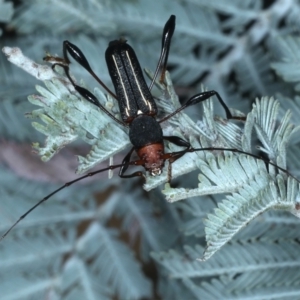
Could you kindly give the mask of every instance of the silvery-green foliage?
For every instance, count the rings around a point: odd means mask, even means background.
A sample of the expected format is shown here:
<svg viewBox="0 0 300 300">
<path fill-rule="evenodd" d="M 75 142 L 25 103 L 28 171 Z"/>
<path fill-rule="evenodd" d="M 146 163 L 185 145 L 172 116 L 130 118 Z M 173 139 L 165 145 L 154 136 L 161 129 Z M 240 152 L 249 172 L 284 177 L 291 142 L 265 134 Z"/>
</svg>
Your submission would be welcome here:
<svg viewBox="0 0 300 300">
<path fill-rule="evenodd" d="M 151 285 L 155 282 L 156 294 L 163 299 L 299 299 L 299 226 L 298 201 L 299 184 L 293 176 L 300 177 L 299 136 L 298 58 L 300 51 L 298 38 L 292 35 L 299 27 L 299 4 L 294 1 L 274 1 L 271 5 L 260 1 L 209 1 L 205 0 L 165 1 L 42 1 L 20 1 L 14 8 L 9 1 L 0 2 L 0 18 L 6 25 L 0 45 L 21 48 L 25 57 L 32 59 L 32 77 L 10 64 L 4 55 L 0 55 L 0 130 L 1 134 L 0 159 L 12 169 L 2 168 L 0 174 L 0 228 L 2 233 L 25 211 L 61 184 L 49 182 L 49 177 L 55 181 L 59 176 L 48 165 L 59 156 L 66 159 L 60 150 L 66 146 L 79 156 L 78 173 L 82 173 L 114 154 L 114 163 L 119 163 L 123 156 L 120 151 L 129 145 L 127 130 L 116 124 L 99 110 L 76 94 L 58 67 L 55 72 L 41 61 L 45 51 L 61 56 L 62 41 L 67 39 L 81 48 L 95 71 L 106 84 L 111 85 L 104 59 L 104 53 L 109 41 L 121 37 L 126 37 L 137 53 L 142 67 L 154 70 L 159 56 L 162 28 L 171 13 L 176 15 L 176 27 L 169 58 L 172 81 L 181 87 L 194 84 L 192 89 L 178 89 L 186 98 L 202 90 L 202 83 L 209 89 L 216 89 L 237 115 L 242 111 L 247 117 L 246 123 L 224 120 L 224 113 L 215 98 L 177 115 L 163 125 L 165 135 L 177 135 L 191 142 L 194 147 L 230 147 L 262 155 L 290 173 L 283 172 L 271 165 L 245 155 L 220 151 L 206 151 L 187 154 L 172 165 L 173 188 L 165 184 L 167 165 L 163 175 L 157 178 L 148 178 L 144 186 L 137 180 L 119 180 L 116 173 L 112 180 L 102 178 L 65 189 L 33 212 L 14 229 L 0 245 L 0 279 L 1 299 L 155 299 Z M 81 67 L 72 62 L 71 72 L 78 84 L 85 86 L 118 118 L 118 107 L 116 101 L 107 97 Z M 167 76 L 167 86 L 157 86 L 155 90 L 160 118 L 180 106 L 171 81 Z M 49 160 L 44 171 L 48 182 L 37 181 L 42 167 L 31 164 L 26 169 L 20 157 L 12 154 L 26 152 L 24 146 L 32 142 L 44 161 Z M 156 276 L 142 271 L 145 262 L 155 264 Z M 179 147 L 166 143 L 166 151 L 177 151 Z M 76 152 L 82 144 L 90 146 L 88 150 Z M 101 205 L 92 195 L 100 193 Z M 13 28 L 15 35 L 4 34 Z M 16 13 L 9 22 L 13 9 Z"/>
<path fill-rule="evenodd" d="M 271 299 L 274 294 L 274 288 L 281 293 L 283 299 L 292 295 L 299 295 L 298 285 L 299 283 L 299 274 L 295 271 L 300 262 L 294 251 L 296 246 L 295 242 L 287 242 L 279 244 L 271 240 L 262 240 L 254 242 L 248 241 L 236 243 L 231 243 L 224 249 L 223 253 L 219 252 L 214 256 L 214 260 L 205 261 L 200 264 L 196 259 L 198 254 L 204 250 L 200 245 L 186 246 L 183 254 L 173 250 L 168 252 L 153 255 L 154 259 L 162 266 L 173 281 L 179 281 L 182 286 L 195 292 L 195 299 L 238 299 L 243 299 L 255 294 L 259 298 L 264 294 L 264 299 Z M 198 284 L 201 280 L 215 275 L 219 276 L 220 279 Z M 286 283 L 281 276 L 290 276 Z M 275 276 L 276 273 L 274 270 L 280 273 Z M 249 249 L 246 252 L 245 247 Z M 236 280 L 232 279 L 236 276 Z"/>
</svg>

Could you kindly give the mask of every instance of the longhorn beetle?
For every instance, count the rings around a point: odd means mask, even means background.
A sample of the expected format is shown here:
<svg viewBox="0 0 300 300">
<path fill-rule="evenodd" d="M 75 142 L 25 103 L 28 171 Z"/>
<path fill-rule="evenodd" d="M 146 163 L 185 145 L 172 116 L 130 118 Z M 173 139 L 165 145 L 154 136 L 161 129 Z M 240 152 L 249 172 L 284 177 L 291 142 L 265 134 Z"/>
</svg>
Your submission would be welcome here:
<svg viewBox="0 0 300 300">
<path fill-rule="evenodd" d="M 131 154 L 135 151 L 140 159 L 134 162 L 134 165 L 141 165 L 153 176 L 160 175 L 164 166 L 164 163 L 167 159 L 171 163 L 186 153 L 191 147 L 190 143 L 176 136 L 163 136 L 162 130 L 160 124 L 173 116 L 187 107 L 202 102 L 215 95 L 225 110 L 227 119 L 241 119 L 232 116 L 230 111 L 222 99 L 216 91 L 209 91 L 197 94 L 189 99 L 185 104 L 175 111 L 158 121 L 155 118 L 157 111 L 157 107 L 150 90 L 161 68 L 160 82 L 163 82 L 164 78 L 171 41 L 175 28 L 175 16 L 171 15 L 164 28 L 162 38 L 162 47 L 160 56 L 154 76 L 149 88 L 146 83 L 139 63 L 134 51 L 123 39 L 111 41 L 106 51 L 105 56 L 109 73 L 115 89 L 116 95 L 109 90 L 93 71 L 84 55 L 78 47 L 68 41 L 64 41 L 63 46 L 64 63 L 58 62 L 53 64 L 53 68 L 57 65 L 63 67 L 67 76 L 77 92 L 83 97 L 98 107 L 113 119 L 121 125 L 129 127 L 129 138 L 133 146 L 123 160 L 119 173 L 119 177 L 128 178 L 144 175 L 140 171 L 127 175 L 125 173 L 130 163 Z M 98 100 L 92 93 L 76 84 L 69 74 L 69 62 L 68 53 L 95 78 L 110 95 L 117 99 L 122 121 L 116 118 L 100 104 Z M 174 153 L 164 153 L 164 146 L 163 139 L 182 147 L 186 147 L 186 150 Z"/>
<path fill-rule="evenodd" d="M 228 108 L 220 96 L 216 91 L 210 91 L 199 93 L 192 97 L 183 105 L 175 111 L 160 120 L 156 120 L 157 108 L 156 104 L 150 91 L 160 71 L 160 82 L 164 81 L 166 68 L 171 41 L 175 28 L 175 16 L 171 15 L 164 27 L 162 38 L 162 43 L 160 57 L 151 83 L 148 89 L 138 60 L 132 47 L 126 43 L 123 39 L 111 41 L 106 51 L 105 56 L 108 70 L 116 92 L 115 94 L 109 90 L 107 86 L 103 83 L 93 71 L 84 55 L 78 47 L 68 41 L 63 41 L 63 59 L 50 57 L 46 57 L 45 60 L 49 60 L 54 59 L 55 63 L 51 66 L 60 65 L 64 70 L 66 75 L 78 93 L 84 98 L 98 107 L 115 121 L 120 124 L 129 128 L 129 138 L 133 146 L 123 160 L 121 164 L 109 166 L 100 170 L 89 173 L 65 184 L 45 197 L 37 203 L 18 219 L 1 237 L 0 241 L 23 219 L 38 206 L 63 189 L 83 179 L 105 171 L 120 168 L 119 176 L 123 178 L 128 178 L 145 175 L 140 171 L 125 175 L 125 173 L 130 165 L 142 166 L 153 176 L 157 176 L 161 174 L 165 161 L 169 160 L 169 165 L 187 153 L 192 152 L 210 150 L 225 150 L 245 154 L 255 158 L 262 159 L 261 157 L 236 149 L 226 148 L 192 148 L 190 143 L 176 136 L 163 136 L 162 130 L 160 124 L 169 119 L 187 107 L 197 104 L 204 101 L 213 96 L 216 96 L 225 111 L 227 119 L 236 119 L 241 120 L 242 118 L 233 116 Z M 118 119 L 102 106 L 96 97 L 86 89 L 77 85 L 71 77 L 69 73 L 69 62 L 68 54 L 92 75 L 104 89 L 118 101 L 121 116 L 121 120 Z M 164 140 L 185 148 L 184 150 L 171 153 L 164 153 Z M 135 151 L 140 159 L 134 161 L 130 161 L 131 155 Z M 287 173 L 287 171 L 272 163 L 268 162 L 270 164 Z M 169 179 L 171 178 L 169 169 Z"/>
</svg>

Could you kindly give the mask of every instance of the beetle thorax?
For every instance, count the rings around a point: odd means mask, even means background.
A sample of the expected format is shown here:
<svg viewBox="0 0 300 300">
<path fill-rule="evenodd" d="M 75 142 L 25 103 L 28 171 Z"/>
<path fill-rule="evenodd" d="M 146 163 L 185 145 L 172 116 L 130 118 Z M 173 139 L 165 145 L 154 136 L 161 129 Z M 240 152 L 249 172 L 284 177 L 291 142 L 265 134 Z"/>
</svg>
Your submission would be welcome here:
<svg viewBox="0 0 300 300">
<path fill-rule="evenodd" d="M 155 119 L 154 117 L 146 115 L 139 115 L 133 119 L 130 125 L 129 137 L 131 142 L 135 149 L 140 149 L 147 145 L 158 143 L 163 143 L 163 135 L 162 130 L 159 123 Z"/>
<path fill-rule="evenodd" d="M 159 123 L 155 119 L 154 117 L 146 115 L 138 115 L 130 124 L 130 129 L 129 136 L 130 140 L 134 147 L 138 155 L 143 162 L 145 168 L 152 176 L 156 176 L 161 174 L 164 163 L 163 154 L 164 156 L 164 150 L 163 137 L 162 130 Z"/>
</svg>

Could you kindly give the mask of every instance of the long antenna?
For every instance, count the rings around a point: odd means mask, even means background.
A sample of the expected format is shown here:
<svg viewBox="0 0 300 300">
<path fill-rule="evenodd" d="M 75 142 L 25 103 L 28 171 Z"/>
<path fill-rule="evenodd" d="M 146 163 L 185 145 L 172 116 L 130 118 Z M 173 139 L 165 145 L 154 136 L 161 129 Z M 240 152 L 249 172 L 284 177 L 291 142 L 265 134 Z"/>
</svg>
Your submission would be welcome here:
<svg viewBox="0 0 300 300">
<path fill-rule="evenodd" d="M 95 175 L 102 172 L 115 169 L 120 167 L 132 165 L 140 165 L 142 161 L 138 160 L 137 161 L 133 161 L 107 167 L 87 174 L 69 182 L 65 183 L 65 184 L 49 194 L 38 202 L 21 216 L 19 218 L 0 238 L 0 242 L 7 236 L 14 227 L 30 213 L 41 204 L 63 189 L 81 180 Z M 271 165 L 290 176 L 300 183 L 299 179 L 292 175 L 285 169 L 257 155 L 253 154 L 234 148 L 222 148 L 209 147 L 205 148 L 190 148 L 180 151 L 172 153 L 167 153 L 164 158 L 167 160 L 173 159 L 177 159 L 176 156 L 179 158 L 185 154 L 185 153 L 201 151 L 216 151 L 214 150 L 223 151 L 230 151 L 234 153 L 238 153 L 246 155 L 263 161 L 266 163 Z"/>
<path fill-rule="evenodd" d="M 116 165 L 113 165 L 87 174 L 69 182 L 65 183 L 65 184 L 49 194 L 41 200 L 38 202 L 21 216 L 19 218 L 0 238 L 0 242 L 5 238 L 14 227 L 30 213 L 41 204 L 63 189 L 83 179 L 93 176 L 97 174 L 108 170 L 112 170 L 116 168 L 121 167 L 125 165 L 134 165 L 138 164 L 139 161 L 131 161 L 133 162 L 128 162 Z"/>
<path fill-rule="evenodd" d="M 251 157 L 264 161 L 265 163 L 273 166 L 279 170 L 290 176 L 298 182 L 300 183 L 300 180 L 285 169 L 270 161 L 260 156 L 247 152 L 233 148 L 227 148 L 209 147 L 207 148 L 191 148 L 186 150 L 186 152 L 208 151 L 220 150 L 221 151 L 230 151 L 236 153 L 244 154 Z"/>
</svg>

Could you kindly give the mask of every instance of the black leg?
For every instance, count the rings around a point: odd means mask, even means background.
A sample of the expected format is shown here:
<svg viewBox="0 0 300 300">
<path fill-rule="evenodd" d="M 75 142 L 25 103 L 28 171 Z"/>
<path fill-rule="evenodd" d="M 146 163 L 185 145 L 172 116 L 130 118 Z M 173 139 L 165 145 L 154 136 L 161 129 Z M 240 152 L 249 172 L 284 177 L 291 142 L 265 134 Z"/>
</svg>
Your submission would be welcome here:
<svg viewBox="0 0 300 300">
<path fill-rule="evenodd" d="M 174 162 L 181 157 L 191 149 L 191 147 L 190 143 L 184 140 L 179 137 L 175 136 L 163 136 L 163 139 L 168 141 L 178 146 L 185 147 L 187 148 L 185 149 L 177 152 L 169 153 L 164 154 L 164 159 L 169 160 L 169 166 Z"/>
<path fill-rule="evenodd" d="M 128 163 L 130 162 L 131 156 L 134 150 L 134 147 L 132 147 L 128 154 L 125 156 L 122 162 L 122 165 L 119 172 L 119 176 L 122 178 L 142 177 L 145 178 L 144 174 L 142 172 L 138 171 L 128 175 L 124 175 L 124 174 L 128 168 L 129 164 Z"/>
<path fill-rule="evenodd" d="M 229 109 L 221 97 L 217 92 L 212 90 L 212 91 L 203 92 L 195 95 L 192 97 L 184 104 L 178 109 L 172 113 L 160 120 L 159 123 L 163 122 L 170 118 L 176 114 L 189 106 L 197 104 L 206 100 L 213 96 L 216 96 L 218 100 L 223 107 L 225 111 L 227 119 L 229 119 L 245 120 L 245 118 L 243 117 L 238 117 L 232 116 L 232 115 Z"/>
<path fill-rule="evenodd" d="M 161 70 L 160 83 L 164 82 L 165 78 L 166 66 L 167 64 L 171 41 L 175 28 L 175 19 L 176 19 L 174 15 L 171 15 L 169 19 L 166 23 L 163 31 L 162 40 L 162 47 L 160 57 L 151 83 L 149 87 L 149 90 L 151 90 L 153 86 L 155 80 L 158 75 L 159 72 L 161 68 Z"/>
<path fill-rule="evenodd" d="M 112 96 L 116 99 L 116 95 L 105 85 L 93 71 L 84 55 L 80 49 L 75 45 L 71 43 L 68 41 L 64 41 L 63 44 L 63 52 L 64 58 L 69 65 L 70 62 L 68 58 L 68 53 L 72 56 L 75 61 L 77 62 L 90 73 L 105 90 Z"/>
<path fill-rule="evenodd" d="M 163 139 L 168 141 L 178 146 L 189 148 L 191 147 L 190 143 L 184 140 L 177 136 L 163 136 Z"/>
<path fill-rule="evenodd" d="M 64 69 L 66 75 L 74 87 L 77 92 L 84 98 L 101 109 L 105 113 L 114 120 L 121 125 L 128 126 L 118 119 L 107 110 L 104 106 L 100 104 L 99 100 L 90 92 L 86 89 L 77 85 L 71 77 L 69 73 L 69 67 L 70 61 L 67 52 L 96 79 L 114 98 L 115 96 L 103 83 L 94 73 L 90 67 L 90 66 L 84 55 L 78 47 L 74 45 L 67 41 L 64 41 L 63 46 L 63 52 L 64 60 L 57 60 L 58 62 L 52 65 L 53 70 L 55 66 L 58 65 Z M 50 60 L 47 56 L 44 60 Z"/>
<path fill-rule="evenodd" d="M 163 139 L 168 141 L 178 146 L 185 147 L 186 147 L 186 149 L 181 151 L 170 153 L 164 154 L 164 159 L 169 161 L 168 168 L 168 181 L 169 185 L 171 183 L 172 175 L 172 163 L 174 162 L 185 154 L 191 147 L 190 143 L 185 140 L 181 139 L 180 137 L 174 136 L 163 136 Z"/>
</svg>

